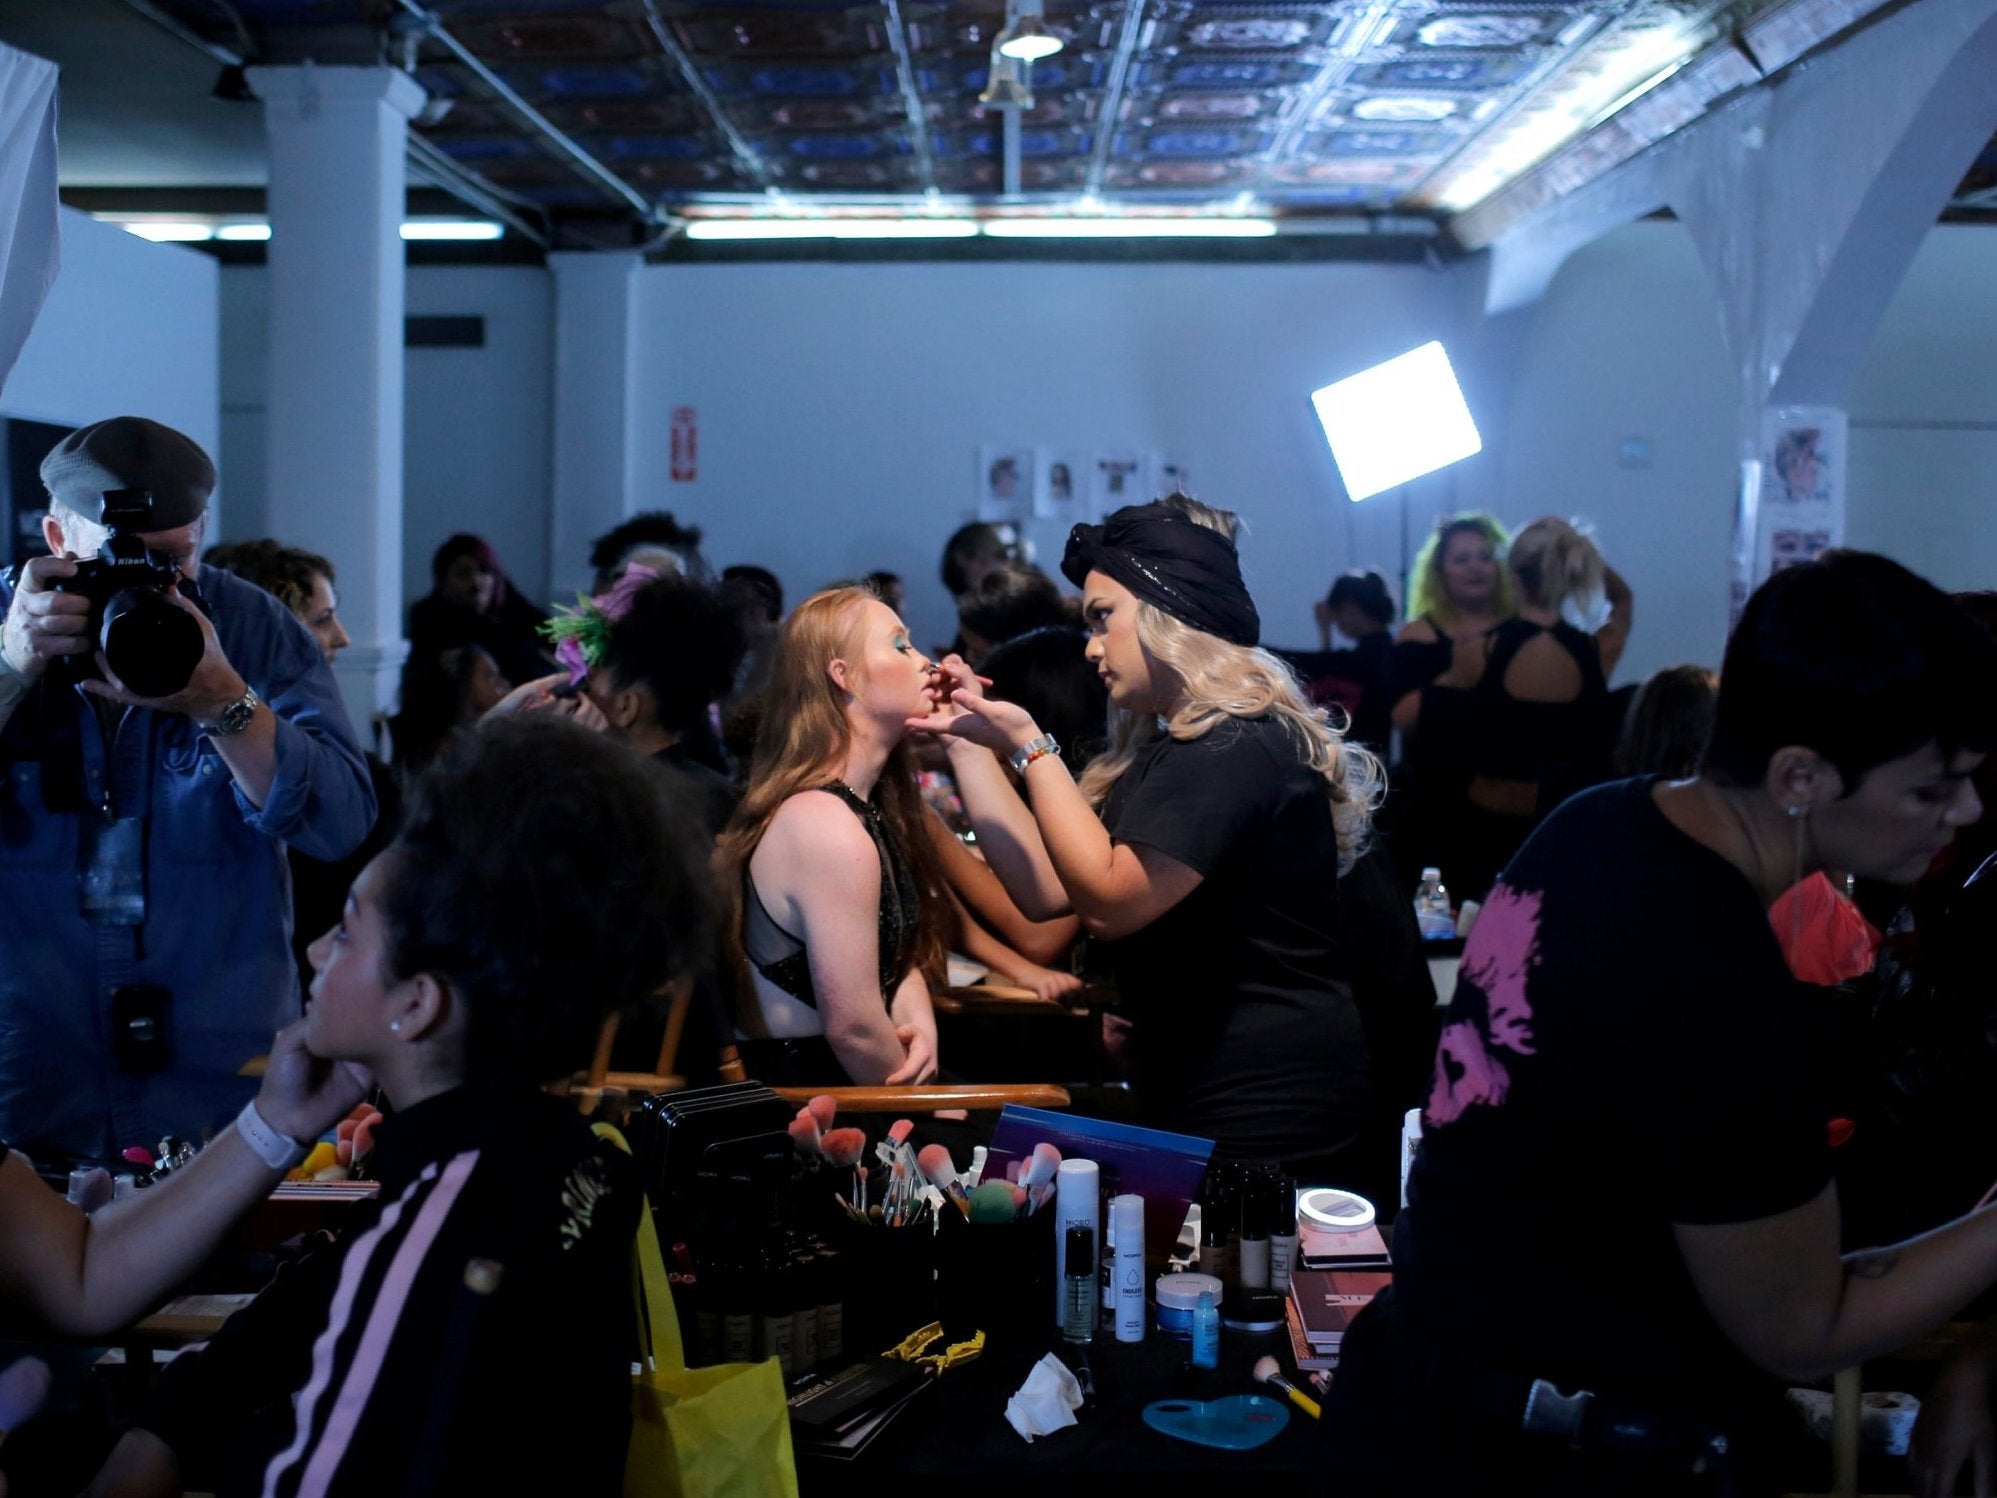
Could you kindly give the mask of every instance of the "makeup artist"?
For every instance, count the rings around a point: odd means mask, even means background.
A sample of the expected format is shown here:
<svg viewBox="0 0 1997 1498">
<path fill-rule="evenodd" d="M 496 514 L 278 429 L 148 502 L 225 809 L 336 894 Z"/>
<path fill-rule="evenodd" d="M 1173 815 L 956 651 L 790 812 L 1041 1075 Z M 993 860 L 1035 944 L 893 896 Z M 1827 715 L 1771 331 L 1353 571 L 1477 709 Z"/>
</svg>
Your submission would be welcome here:
<svg viewBox="0 0 1997 1498">
<path fill-rule="evenodd" d="M 1981 808 L 1970 777 L 1997 741 L 1997 644 L 1938 590 L 1883 556 L 1835 552 L 1773 576 L 1750 598 L 1726 651 L 1712 735 L 1693 779 L 1628 779 L 1574 796 L 1534 831 L 1496 884 L 1468 944 L 1440 1048 L 1407 1206 L 1396 1223 L 1394 1285 L 1361 1314 L 1345 1340 L 1323 1427 L 1338 1493 L 1765 1494 L 1792 1486 L 1783 1384 L 1820 1379 L 1927 1334 L 1997 1278 L 1997 1210 L 1987 1209 L 1894 1247 L 1840 1254 L 1840 1203 L 1832 1177 L 1822 1001 L 1793 981 L 1766 912 L 1782 892 L 1825 867 L 1902 885 L 1916 879 Z"/>
<path fill-rule="evenodd" d="M 1019 705 L 984 699 L 979 679 L 956 657 L 943 662 L 950 697 L 910 725 L 946 736 L 953 771 L 989 862 L 1023 911 L 1039 920 L 1073 911 L 1091 935 L 1106 939 L 1136 1041 L 1141 1099 L 1149 1122 L 1215 1139 L 1227 1157 L 1280 1160 L 1302 1178 L 1338 1180 L 1354 1170 L 1373 1077 L 1342 924 L 1341 876 L 1363 849 L 1381 786 L 1378 761 L 1342 738 L 1303 697 L 1289 669 L 1259 646 L 1260 619 L 1241 577 L 1233 515 L 1176 495 L 1073 529 L 1061 569 L 1083 592 L 1088 655 L 1109 687 L 1111 744 L 1075 782 L 1054 743 Z"/>
</svg>

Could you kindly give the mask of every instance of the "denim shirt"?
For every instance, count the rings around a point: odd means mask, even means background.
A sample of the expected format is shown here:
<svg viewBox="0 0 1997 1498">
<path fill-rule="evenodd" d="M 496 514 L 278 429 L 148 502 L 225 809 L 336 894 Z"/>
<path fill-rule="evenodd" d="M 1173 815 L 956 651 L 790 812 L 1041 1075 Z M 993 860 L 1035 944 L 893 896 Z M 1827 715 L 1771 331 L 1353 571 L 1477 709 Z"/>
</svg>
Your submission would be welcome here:
<svg viewBox="0 0 1997 1498">
<path fill-rule="evenodd" d="M 18 704 L 0 737 L 0 1138 L 105 1159 L 170 1133 L 195 1139 L 237 1110 L 255 1088 L 236 1074 L 301 1007 L 290 942 L 291 900 L 285 845 L 322 859 L 337 859 L 357 848 L 372 826 L 377 809 L 365 763 L 331 673 L 310 633 L 274 597 L 226 572 L 203 566 L 198 579 L 224 654 L 276 714 L 276 774 L 261 810 L 242 795 L 216 748 L 186 716 L 129 708 L 107 733 L 86 696 L 73 716 L 82 764 L 82 808 L 50 812 L 44 799 L 44 751 L 54 694 L 81 689 L 45 678 Z M 80 836 L 108 797 L 118 815 L 142 819 L 145 916 L 138 925 L 93 925 L 82 913 L 79 889 Z M 166 1068 L 139 1077 L 122 1073 L 112 1043 L 113 994 L 135 983 L 163 985 L 169 992 L 172 1057 Z M 12 598 L 0 581 L 0 610 Z"/>
</svg>

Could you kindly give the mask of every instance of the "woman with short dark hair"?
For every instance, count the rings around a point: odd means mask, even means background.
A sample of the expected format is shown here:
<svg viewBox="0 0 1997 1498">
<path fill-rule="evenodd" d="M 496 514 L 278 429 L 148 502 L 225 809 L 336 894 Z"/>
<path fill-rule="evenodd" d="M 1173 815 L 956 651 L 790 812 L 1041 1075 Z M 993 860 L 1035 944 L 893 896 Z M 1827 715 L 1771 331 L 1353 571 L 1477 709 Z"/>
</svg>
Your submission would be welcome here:
<svg viewBox="0 0 1997 1498">
<path fill-rule="evenodd" d="M 1782 1483 L 1783 1381 L 1812 1380 L 1902 1345 L 1944 1321 L 1997 1276 L 1997 1213 L 1985 1211 L 1893 1248 L 1841 1257 L 1823 1069 L 1814 1053 L 1823 1020 L 1787 969 L 1766 910 L 1783 892 L 1822 868 L 1911 882 L 1981 809 L 1970 776 L 1997 739 L 1997 643 L 1930 585 L 1884 557 L 1840 551 L 1770 578 L 1750 599 L 1726 652 L 1713 735 L 1696 778 L 1623 780 L 1571 798 L 1535 831 L 1495 885 L 1469 941 L 1437 1055 L 1421 1147 L 1395 1233 L 1395 1284 L 1351 1328 L 1324 1420 L 1342 1492 L 1768 1493 Z"/>
</svg>

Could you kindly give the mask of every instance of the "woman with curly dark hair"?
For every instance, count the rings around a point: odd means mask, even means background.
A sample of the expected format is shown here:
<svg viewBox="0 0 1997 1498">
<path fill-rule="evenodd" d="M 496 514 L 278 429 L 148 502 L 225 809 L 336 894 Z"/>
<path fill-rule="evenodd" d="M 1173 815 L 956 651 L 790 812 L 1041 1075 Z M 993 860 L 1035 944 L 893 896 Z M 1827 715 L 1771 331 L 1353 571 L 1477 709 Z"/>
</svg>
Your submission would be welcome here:
<svg viewBox="0 0 1997 1498">
<path fill-rule="evenodd" d="M 181 1491 L 359 1494 L 496 1491 L 616 1494 L 627 1444 L 634 1327 L 629 1258 L 642 1195 L 628 1158 L 599 1142 L 571 1104 L 540 1089 L 585 1062 L 605 1013 L 659 991 L 696 953 L 708 925 L 707 876 L 689 814 L 655 768 L 600 734 L 543 715 L 503 719 L 456 744 L 419 785 L 398 839 L 360 875 L 340 923 L 317 940 L 305 1042 L 313 1057 L 364 1065 L 388 1099 L 372 1156 L 381 1196 L 330 1246 L 307 1253 L 203 1348 L 176 1359 L 92 1490 L 127 1495 Z"/>
</svg>

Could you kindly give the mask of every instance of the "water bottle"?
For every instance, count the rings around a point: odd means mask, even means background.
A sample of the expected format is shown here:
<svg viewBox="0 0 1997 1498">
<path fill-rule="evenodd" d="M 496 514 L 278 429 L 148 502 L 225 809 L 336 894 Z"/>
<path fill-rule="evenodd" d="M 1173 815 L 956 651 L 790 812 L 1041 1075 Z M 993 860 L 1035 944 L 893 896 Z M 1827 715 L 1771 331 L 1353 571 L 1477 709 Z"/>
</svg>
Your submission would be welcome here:
<svg viewBox="0 0 1997 1498">
<path fill-rule="evenodd" d="M 1426 940 L 1447 940 L 1454 937 L 1456 924 L 1448 893 L 1442 882 L 1439 868 L 1427 867 L 1422 870 L 1421 881 L 1414 898 L 1414 907 L 1421 936 Z"/>
</svg>

